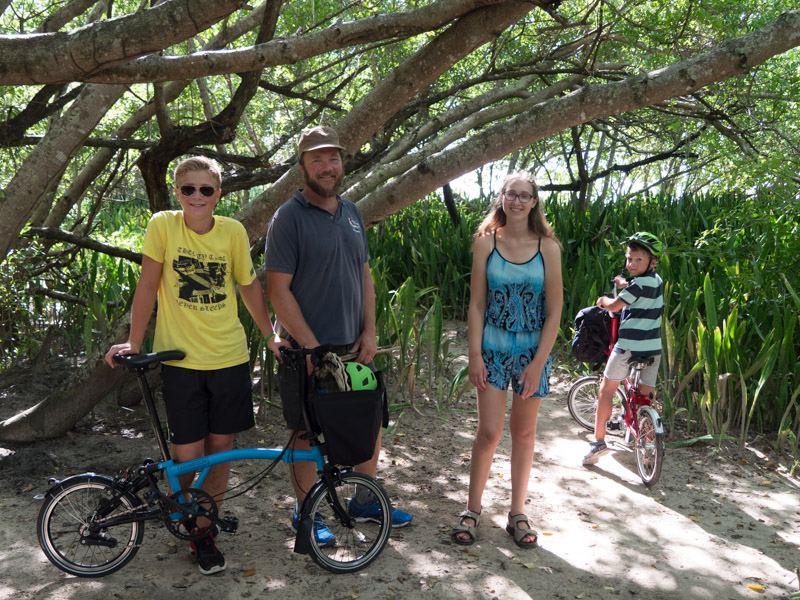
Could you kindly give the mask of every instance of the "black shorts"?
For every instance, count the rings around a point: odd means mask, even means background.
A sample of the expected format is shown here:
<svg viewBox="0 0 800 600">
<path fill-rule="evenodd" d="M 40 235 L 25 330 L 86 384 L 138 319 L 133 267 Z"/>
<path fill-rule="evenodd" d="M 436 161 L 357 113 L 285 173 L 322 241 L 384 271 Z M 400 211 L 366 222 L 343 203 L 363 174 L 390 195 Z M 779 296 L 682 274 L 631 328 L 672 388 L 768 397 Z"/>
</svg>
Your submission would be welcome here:
<svg viewBox="0 0 800 600">
<path fill-rule="evenodd" d="M 297 371 L 291 368 L 284 363 L 279 363 L 277 374 L 278 389 L 281 398 L 283 415 L 288 428 L 294 431 L 305 431 L 307 428 L 303 415 L 301 401 L 299 396 L 298 377 Z M 333 346 L 332 351 L 339 355 L 347 355 L 354 344 L 349 345 Z M 374 370 L 374 366 L 371 362 L 368 367 Z"/>
<path fill-rule="evenodd" d="M 176 444 L 187 444 L 205 439 L 210 433 L 222 435 L 239 433 L 253 427 L 255 423 L 252 399 L 252 386 L 249 363 L 244 363 L 236 366 L 213 370 L 198 370 L 166 365 L 162 369 L 162 388 L 168 421 L 170 442 Z"/>
</svg>

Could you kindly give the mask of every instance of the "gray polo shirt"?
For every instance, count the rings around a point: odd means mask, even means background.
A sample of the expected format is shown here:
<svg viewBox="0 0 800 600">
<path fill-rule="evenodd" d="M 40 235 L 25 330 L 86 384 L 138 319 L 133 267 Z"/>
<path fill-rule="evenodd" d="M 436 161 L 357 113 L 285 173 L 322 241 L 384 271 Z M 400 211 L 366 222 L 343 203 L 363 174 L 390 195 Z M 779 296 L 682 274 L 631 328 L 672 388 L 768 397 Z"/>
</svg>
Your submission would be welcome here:
<svg viewBox="0 0 800 600">
<path fill-rule="evenodd" d="M 321 344 L 351 345 L 362 332 L 364 313 L 363 268 L 369 257 L 364 224 L 359 209 L 351 201 L 341 198 L 335 216 L 309 202 L 299 190 L 276 211 L 268 226 L 265 257 L 265 269 L 293 275 L 290 290 L 299 304 L 303 317 Z"/>
</svg>

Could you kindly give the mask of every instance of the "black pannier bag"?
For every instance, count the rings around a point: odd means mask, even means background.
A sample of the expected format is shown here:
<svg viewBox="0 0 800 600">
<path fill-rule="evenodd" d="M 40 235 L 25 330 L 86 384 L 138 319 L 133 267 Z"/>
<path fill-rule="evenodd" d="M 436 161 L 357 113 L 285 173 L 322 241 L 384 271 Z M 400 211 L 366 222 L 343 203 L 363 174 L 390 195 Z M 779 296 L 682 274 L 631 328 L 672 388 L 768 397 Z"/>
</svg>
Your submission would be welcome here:
<svg viewBox="0 0 800 600">
<path fill-rule="evenodd" d="M 383 378 L 381 371 L 376 371 L 377 389 L 371 390 L 331 392 L 322 390 L 309 391 L 309 415 L 310 426 L 323 436 L 329 462 L 344 466 L 352 466 L 367 461 L 373 456 L 380 428 L 388 426 L 388 406 Z"/>
<path fill-rule="evenodd" d="M 575 316 L 575 334 L 571 344 L 572 355 L 579 360 L 588 363 L 592 369 L 596 371 L 605 363 L 611 338 L 611 317 L 606 309 L 601 308 L 595 305 L 583 309 Z"/>
</svg>

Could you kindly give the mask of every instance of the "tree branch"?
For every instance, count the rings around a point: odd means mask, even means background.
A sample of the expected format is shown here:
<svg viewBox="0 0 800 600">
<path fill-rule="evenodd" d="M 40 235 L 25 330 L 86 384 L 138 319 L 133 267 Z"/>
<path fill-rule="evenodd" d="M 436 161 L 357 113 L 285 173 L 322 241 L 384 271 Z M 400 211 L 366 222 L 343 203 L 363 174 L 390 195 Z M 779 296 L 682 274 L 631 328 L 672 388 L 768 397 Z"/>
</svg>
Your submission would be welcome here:
<svg viewBox="0 0 800 600">
<path fill-rule="evenodd" d="M 167 0 L 150 8 L 117 18 L 96 22 L 68 33 L 48 33 L 19 36 L 0 36 L 0 85 L 27 85 L 91 80 L 93 76 L 111 67 L 161 50 L 193 36 L 209 27 L 241 7 L 245 0 Z M 185 75 L 167 79 L 185 79 Z M 97 82 L 112 83 L 98 78 Z"/>
<path fill-rule="evenodd" d="M 514 5 L 508 0 L 437 0 L 429 5 L 401 13 L 376 15 L 350 23 L 336 23 L 318 32 L 297 36 L 282 37 L 267 43 L 222 53 L 201 52 L 186 56 L 149 56 L 132 60 L 125 64 L 85 73 L 69 71 L 62 76 L 59 71 L 37 73 L 38 77 L 49 77 L 35 81 L 7 80 L 1 75 L 4 71 L 0 60 L 0 85 L 33 83 L 75 81 L 89 81 L 107 83 L 127 83 L 161 81 L 260 70 L 279 65 L 292 64 L 337 49 L 388 39 L 403 39 L 440 28 L 481 7 L 496 5 Z M 531 0 L 527 3 L 530 9 L 539 4 L 546 4 L 548 0 Z M 0 57 L 4 48 L 0 44 Z"/>
<path fill-rule="evenodd" d="M 33 294 L 39 294 L 63 302 L 75 304 L 86 307 L 90 305 L 86 299 L 63 292 L 40 287 L 30 289 Z M 107 308 L 113 309 L 125 303 L 122 302 L 115 302 L 107 301 L 105 304 Z"/>
<path fill-rule="evenodd" d="M 500 159 L 514 149 L 528 145 L 576 125 L 614 114 L 619 114 L 655 104 L 670 98 L 690 94 L 708 85 L 743 73 L 774 56 L 800 45 L 800 11 L 790 11 L 768 24 L 746 35 L 723 43 L 709 51 L 667 67 L 609 84 L 583 86 L 579 91 L 542 103 L 506 122 L 488 127 L 466 140 L 456 149 L 436 154 L 380 189 L 369 194 L 359 203 L 366 225 L 372 225 L 459 176 L 489 162 Z"/>
<path fill-rule="evenodd" d="M 46 227 L 30 227 L 23 232 L 23 236 L 28 237 L 39 237 L 53 240 L 66 242 L 79 247 L 85 248 L 113 256 L 127 259 L 138 264 L 142 263 L 142 257 L 141 253 L 134 252 L 99 242 L 90 238 L 59 229 Z"/>
</svg>

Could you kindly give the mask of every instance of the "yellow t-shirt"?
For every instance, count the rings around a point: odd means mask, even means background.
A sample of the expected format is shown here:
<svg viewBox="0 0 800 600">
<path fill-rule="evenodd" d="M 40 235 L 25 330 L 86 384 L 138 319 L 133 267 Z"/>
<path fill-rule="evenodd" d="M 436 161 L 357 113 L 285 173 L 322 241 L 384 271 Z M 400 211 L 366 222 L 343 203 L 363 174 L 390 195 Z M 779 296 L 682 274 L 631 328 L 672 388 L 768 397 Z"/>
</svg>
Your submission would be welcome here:
<svg viewBox="0 0 800 600">
<path fill-rule="evenodd" d="M 238 317 L 238 306 L 235 284 L 249 285 L 254 279 L 255 273 L 249 251 L 249 241 L 242 223 L 228 217 L 214 216 L 214 227 L 207 234 L 199 235 L 186 226 L 181 211 L 162 211 L 152 216 L 145 233 L 143 253 L 163 265 L 158 294 L 158 306 L 154 346 L 155 351 L 178 349 L 186 353 L 185 360 L 165 363 L 180 367 L 202 370 L 222 369 L 247 362 L 249 358 L 244 330 Z"/>
</svg>

